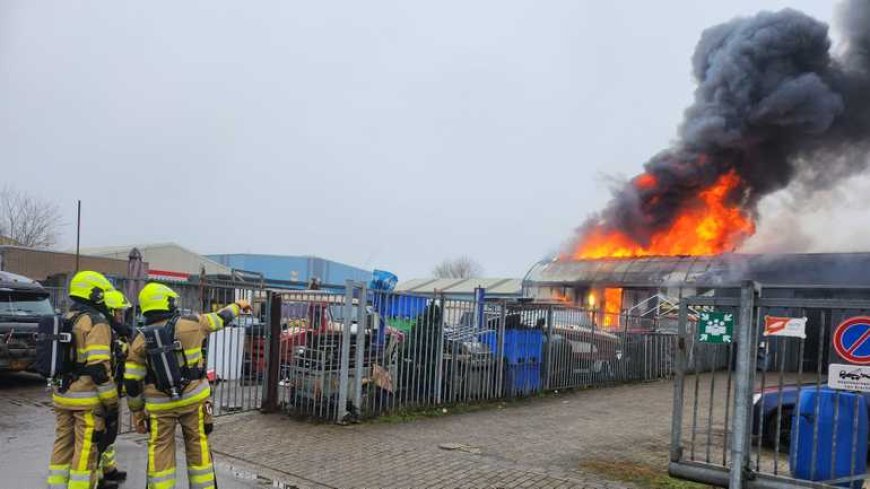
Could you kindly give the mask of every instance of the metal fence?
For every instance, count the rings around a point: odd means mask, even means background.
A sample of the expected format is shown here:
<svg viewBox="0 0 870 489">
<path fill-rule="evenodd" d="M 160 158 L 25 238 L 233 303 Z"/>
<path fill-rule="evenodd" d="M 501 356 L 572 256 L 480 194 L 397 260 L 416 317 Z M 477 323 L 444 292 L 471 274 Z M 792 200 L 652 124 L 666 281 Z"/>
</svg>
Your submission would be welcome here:
<svg viewBox="0 0 870 489">
<path fill-rule="evenodd" d="M 850 296 L 866 299 L 826 299 L 777 297 L 778 288 L 748 284 L 736 289 L 717 289 L 717 297 L 695 297 L 682 300 L 675 363 L 674 407 L 670 472 L 675 476 L 708 484 L 734 488 L 837 487 L 862 487 L 867 465 L 867 400 L 863 394 L 828 387 L 829 364 L 843 363 L 831 346 L 835 329 L 847 318 L 869 315 L 870 290 L 851 291 Z M 732 343 L 699 343 L 691 321 L 692 311 L 700 309 L 733 314 L 736 319 Z M 765 336 L 765 318 L 806 318 L 805 337 Z M 833 374 L 860 376 L 861 368 L 854 367 Z M 713 363 L 697 361 L 699 353 Z"/>
<path fill-rule="evenodd" d="M 266 411 L 281 409 L 294 416 L 342 422 L 405 411 L 532 396 L 547 391 L 672 378 L 675 369 L 673 357 L 679 346 L 674 317 L 652 318 L 624 314 L 612 315 L 573 306 L 487 299 L 483 290 L 474 300 L 370 291 L 361 283 L 348 283 L 344 294 L 326 291 L 269 291 L 257 282 L 198 277 L 186 283 L 166 283 L 181 294 L 180 308 L 187 313 L 209 312 L 243 297 L 253 302 L 254 312 L 210 337 L 206 349 L 216 415 L 259 409 Z M 703 369 L 721 370 L 728 364 L 727 358 L 703 347 L 694 348 L 686 364 Z M 137 291 L 146 281 L 114 280 L 133 302 Z M 64 289 L 51 289 L 55 306 L 62 309 L 69 306 Z"/>
<path fill-rule="evenodd" d="M 279 407 L 292 415 L 342 422 L 407 410 L 529 396 L 551 390 L 670 378 L 673 373 L 673 357 L 678 337 L 674 332 L 639 329 L 640 320 L 624 314 L 607 319 L 595 311 L 558 304 L 543 304 L 486 300 L 483 290 L 475 300 L 452 299 L 441 296 L 421 296 L 370 291 L 362 284 L 349 283 L 345 295 L 317 292 L 277 292 L 271 307 L 280 317 L 273 316 L 276 386 L 267 388 L 266 408 Z M 714 365 L 703 350 L 691 361 L 700 365 Z"/>
</svg>

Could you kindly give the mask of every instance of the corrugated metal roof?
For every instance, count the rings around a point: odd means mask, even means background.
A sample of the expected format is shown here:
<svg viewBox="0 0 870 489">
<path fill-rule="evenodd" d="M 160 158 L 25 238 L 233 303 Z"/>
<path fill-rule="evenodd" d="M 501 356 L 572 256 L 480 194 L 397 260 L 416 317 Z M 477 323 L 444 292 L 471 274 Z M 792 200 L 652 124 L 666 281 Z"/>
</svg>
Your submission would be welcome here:
<svg viewBox="0 0 870 489">
<path fill-rule="evenodd" d="M 650 257 L 560 261 L 542 262 L 533 267 L 526 280 L 539 283 L 563 283 L 570 282 L 644 284 L 679 283 L 696 282 L 700 278 L 715 270 L 726 270 L 730 268 L 734 255 L 722 255 L 711 257 L 686 256 L 682 257 Z"/>
<path fill-rule="evenodd" d="M 419 279 L 412 279 L 407 281 L 401 282 L 396 286 L 396 291 L 407 292 L 412 292 L 410 291 L 419 292 L 424 290 L 429 291 L 434 290 L 428 286 L 428 285 L 436 281 L 438 279 L 428 278 L 423 278 Z"/>
<path fill-rule="evenodd" d="M 150 243 L 110 246 L 86 247 L 80 249 L 81 254 L 86 254 L 94 256 L 99 256 L 121 254 L 128 254 L 134 247 L 140 250 L 171 247 L 175 247 L 190 251 L 175 243 L 169 242 L 165 242 L 161 243 Z M 68 251 L 74 253 L 75 249 Z"/>
<path fill-rule="evenodd" d="M 870 253 L 811 253 L 807 254 L 768 254 L 764 255 L 734 254 L 700 257 L 691 256 L 677 257 L 651 257 L 539 262 L 531 269 L 526 278 L 527 282 L 537 284 L 620 284 L 641 286 L 645 285 L 688 284 L 713 285 L 723 283 L 733 283 L 743 280 L 755 280 L 761 282 L 785 284 L 827 285 L 870 285 Z"/>
<path fill-rule="evenodd" d="M 137 248 L 142 254 L 144 260 L 148 262 L 152 270 L 174 271 L 192 274 L 198 274 L 201 267 L 205 267 L 207 274 L 227 274 L 231 273 L 231 268 L 226 266 L 175 243 L 159 243 L 119 246 L 95 247 L 83 248 L 80 252 L 84 255 L 107 257 L 119 259 L 126 259 L 133 248 Z"/>
<path fill-rule="evenodd" d="M 472 295 L 477 287 L 486 289 L 488 295 L 520 295 L 522 288 L 522 280 L 509 278 L 479 278 L 475 277 L 462 279 L 434 279 L 430 278 L 414 279 L 399 283 L 396 288 L 396 292 L 430 294 L 436 291 L 452 294 Z"/>
<path fill-rule="evenodd" d="M 487 288 L 487 293 L 491 295 L 514 295 L 519 296 L 522 292 L 522 279 L 507 279 L 501 283 L 493 285 L 491 288 Z"/>
</svg>

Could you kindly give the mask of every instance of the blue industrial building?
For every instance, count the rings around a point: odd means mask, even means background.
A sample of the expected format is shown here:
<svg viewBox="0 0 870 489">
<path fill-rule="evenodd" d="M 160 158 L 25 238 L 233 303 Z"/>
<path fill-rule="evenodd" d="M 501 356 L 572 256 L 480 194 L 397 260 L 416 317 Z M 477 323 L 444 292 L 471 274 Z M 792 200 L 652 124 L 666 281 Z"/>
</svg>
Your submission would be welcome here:
<svg viewBox="0 0 870 489">
<path fill-rule="evenodd" d="M 318 278 L 326 289 L 343 288 L 347 280 L 351 280 L 368 283 L 372 278 L 372 271 L 317 257 L 308 256 L 267 255 L 261 254 L 217 254 L 206 256 L 210 259 L 230 268 L 261 273 L 270 285 L 291 288 L 303 288 L 313 278 Z"/>
</svg>

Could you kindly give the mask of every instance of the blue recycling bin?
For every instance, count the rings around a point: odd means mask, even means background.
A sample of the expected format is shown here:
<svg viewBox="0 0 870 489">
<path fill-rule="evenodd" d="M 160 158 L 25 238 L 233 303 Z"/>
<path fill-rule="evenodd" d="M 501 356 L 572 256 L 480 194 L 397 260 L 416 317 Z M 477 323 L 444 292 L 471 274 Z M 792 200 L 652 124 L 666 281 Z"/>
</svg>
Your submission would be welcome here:
<svg viewBox="0 0 870 489">
<path fill-rule="evenodd" d="M 541 390 L 541 373 L 540 364 L 534 363 L 528 363 L 526 364 L 510 364 L 505 366 L 505 373 L 504 384 L 507 395 L 511 397 L 518 396 L 528 396 Z"/>
<path fill-rule="evenodd" d="M 543 352 L 543 333 L 541 330 L 523 329 L 509 329 L 504 331 L 504 355 L 505 361 L 508 365 L 525 364 L 536 364 L 541 363 Z M 487 344 L 493 352 L 497 351 L 497 338 L 495 332 L 488 332 L 481 335 L 481 341 Z"/>
<path fill-rule="evenodd" d="M 792 476 L 798 479 L 814 481 L 823 481 L 863 474 L 866 472 L 868 441 L 868 415 L 866 403 L 863 395 L 823 388 L 817 391 L 814 387 L 801 392 L 796 413 L 793 417 L 792 424 L 790 455 L 790 468 Z M 839 483 L 840 487 L 862 488 L 862 481 Z M 818 445 L 814 453 L 813 442 L 817 423 Z M 816 421 L 816 407 L 818 401 L 818 418 Z M 857 434 L 855 430 L 857 418 Z"/>
</svg>

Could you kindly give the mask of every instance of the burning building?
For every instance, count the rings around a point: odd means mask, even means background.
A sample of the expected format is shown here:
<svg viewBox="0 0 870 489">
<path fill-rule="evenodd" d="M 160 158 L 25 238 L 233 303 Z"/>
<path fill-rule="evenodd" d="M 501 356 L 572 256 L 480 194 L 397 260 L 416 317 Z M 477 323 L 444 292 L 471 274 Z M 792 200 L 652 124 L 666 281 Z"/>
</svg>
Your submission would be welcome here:
<svg viewBox="0 0 870 489">
<path fill-rule="evenodd" d="M 840 30 L 842 42 L 834 56 L 827 25 L 797 11 L 763 12 L 750 18 L 741 18 L 704 30 L 693 57 L 693 72 L 697 82 L 693 104 L 687 109 L 675 144 L 646 161 L 643 172 L 617 187 L 609 204 L 583 224 L 563 254 L 562 259 L 656 256 L 712 255 L 734 251 L 757 230 L 759 201 L 779 190 L 799 191 L 805 200 L 868 168 L 870 149 L 870 1 L 856 0 L 844 3 Z"/>
<path fill-rule="evenodd" d="M 526 296 L 585 306 L 608 315 L 628 314 L 634 316 L 657 314 L 674 307 L 681 297 L 716 293 L 717 286 L 733 285 L 746 280 L 778 285 L 777 294 L 790 297 L 852 296 L 861 293 L 859 287 L 870 287 L 870 253 L 746 254 L 729 253 L 709 256 L 651 256 L 628 258 L 558 259 L 539 262 L 532 267 L 524 278 L 524 292 Z"/>
<path fill-rule="evenodd" d="M 826 24 L 792 9 L 735 19 L 703 31 L 691 61 L 697 85 L 692 105 L 687 108 L 675 143 L 646 162 L 641 173 L 619 185 L 603 210 L 589 217 L 557 258 L 534 265 L 524 280 L 525 295 L 585 305 L 600 312 L 603 326 L 618 324 L 620 314 L 657 314 L 675 304 L 681 296 L 712 293 L 716 285 L 746 280 L 796 285 L 785 294 L 803 294 L 809 284 L 820 290 L 845 290 L 856 285 L 870 285 L 870 253 L 752 255 L 735 253 L 763 222 L 758 202 L 777 191 L 799 192 L 805 200 L 870 167 L 870 0 L 843 1 L 839 14 L 839 42 L 835 48 Z"/>
</svg>

